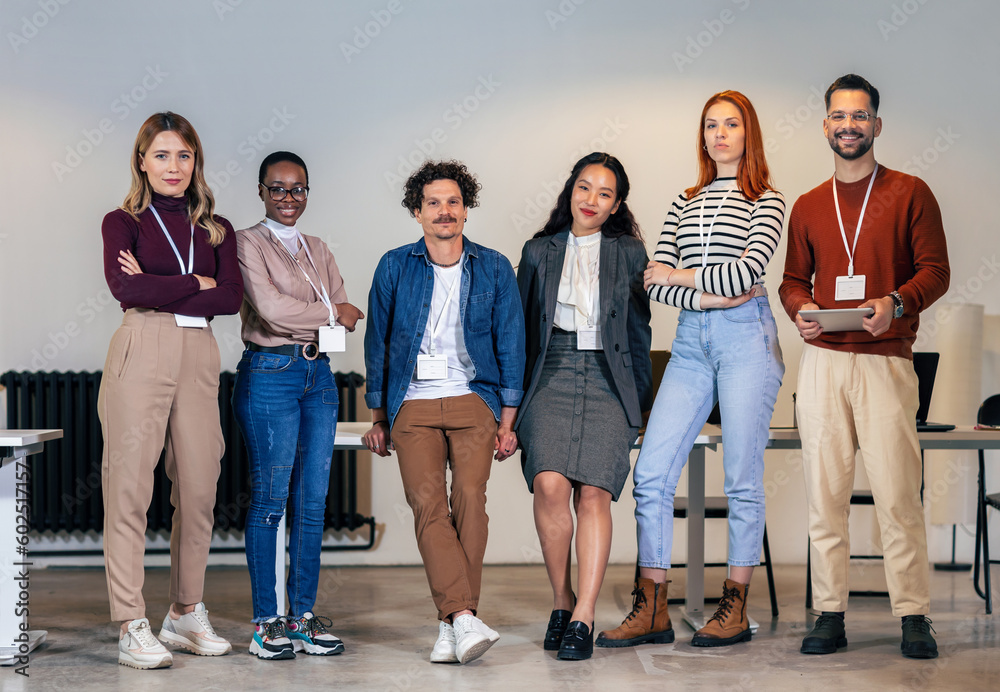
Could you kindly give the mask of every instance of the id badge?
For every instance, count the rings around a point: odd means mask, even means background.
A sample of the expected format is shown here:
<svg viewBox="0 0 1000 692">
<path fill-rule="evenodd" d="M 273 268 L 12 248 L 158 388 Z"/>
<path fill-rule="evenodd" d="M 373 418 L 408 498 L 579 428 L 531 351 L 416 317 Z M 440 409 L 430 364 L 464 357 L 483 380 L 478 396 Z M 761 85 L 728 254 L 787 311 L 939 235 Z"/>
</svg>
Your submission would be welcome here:
<svg viewBox="0 0 1000 692">
<path fill-rule="evenodd" d="M 856 275 L 852 277 L 848 276 L 840 276 L 836 277 L 835 301 L 864 300 L 865 296 L 866 279 L 865 275 Z"/>
<path fill-rule="evenodd" d="M 175 313 L 175 321 L 178 327 L 193 328 L 204 328 L 208 327 L 208 323 L 207 318 L 203 317 L 181 315 Z"/>
<path fill-rule="evenodd" d="M 582 327 L 577 330 L 577 350 L 603 350 L 602 338 L 599 327 Z"/>
<path fill-rule="evenodd" d="M 342 352 L 346 351 L 346 328 L 342 325 L 334 325 L 332 326 L 323 326 L 319 328 L 319 350 L 322 352 Z"/>
<path fill-rule="evenodd" d="M 434 380 L 447 379 L 448 375 L 448 360 L 446 355 L 437 355 L 419 354 L 417 361 L 417 380 Z"/>
</svg>

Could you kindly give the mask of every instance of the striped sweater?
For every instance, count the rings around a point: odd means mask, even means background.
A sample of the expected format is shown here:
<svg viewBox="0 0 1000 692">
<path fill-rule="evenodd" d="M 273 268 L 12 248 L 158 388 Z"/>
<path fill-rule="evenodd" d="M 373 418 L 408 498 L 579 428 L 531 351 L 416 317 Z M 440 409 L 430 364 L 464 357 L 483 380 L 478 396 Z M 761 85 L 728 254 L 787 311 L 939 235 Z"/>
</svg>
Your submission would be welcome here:
<svg viewBox="0 0 1000 692">
<path fill-rule="evenodd" d="M 696 268 L 696 288 L 653 286 L 648 290 L 651 299 L 684 309 L 700 310 L 701 295 L 705 292 L 732 297 L 747 292 L 755 283 L 762 283 L 765 268 L 776 250 L 781 235 L 785 206 L 781 192 L 768 190 L 755 202 L 750 202 L 736 188 L 735 178 L 718 178 L 688 201 L 682 193 L 672 204 L 659 239 L 653 259 L 671 267 Z"/>
</svg>

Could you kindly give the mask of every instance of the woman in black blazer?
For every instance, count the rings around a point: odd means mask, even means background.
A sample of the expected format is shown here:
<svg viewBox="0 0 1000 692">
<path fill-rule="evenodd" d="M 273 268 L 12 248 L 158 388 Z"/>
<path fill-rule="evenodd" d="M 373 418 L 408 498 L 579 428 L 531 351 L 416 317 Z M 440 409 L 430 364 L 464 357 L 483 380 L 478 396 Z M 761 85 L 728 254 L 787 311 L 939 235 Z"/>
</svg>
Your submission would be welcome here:
<svg viewBox="0 0 1000 692">
<path fill-rule="evenodd" d="M 630 469 L 629 453 L 651 399 L 650 308 L 642 277 L 648 258 L 639 227 L 626 204 L 630 184 L 621 164 L 614 156 L 594 152 L 576 163 L 545 226 L 524 246 L 517 273 L 526 326 L 525 392 L 516 425 L 522 448 L 522 464 L 528 487 L 534 494 L 534 520 L 555 600 L 543 648 L 558 651 L 559 659 L 582 660 L 592 655 L 594 610 L 609 558 L 612 534 L 611 501 L 618 499 Z M 573 594 L 570 567 L 574 525 L 571 504 L 577 516 L 578 598 Z"/>
</svg>

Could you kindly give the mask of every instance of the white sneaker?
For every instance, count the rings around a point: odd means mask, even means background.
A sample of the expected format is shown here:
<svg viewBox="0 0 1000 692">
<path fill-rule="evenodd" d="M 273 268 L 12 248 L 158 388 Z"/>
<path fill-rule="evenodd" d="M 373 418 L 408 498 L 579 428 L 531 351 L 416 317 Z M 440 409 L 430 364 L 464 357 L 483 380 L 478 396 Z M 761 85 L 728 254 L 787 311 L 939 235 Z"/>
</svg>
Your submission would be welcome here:
<svg viewBox="0 0 1000 692">
<path fill-rule="evenodd" d="M 456 642 L 456 655 L 460 663 L 464 664 L 472 661 L 483 655 L 499 638 L 499 634 L 490 628 L 474 615 L 469 614 L 457 617 L 453 625 Z"/>
<path fill-rule="evenodd" d="M 120 635 L 118 663 L 139 669 L 151 669 L 172 666 L 172 655 L 153 634 L 147 618 L 139 618 L 130 622 L 126 632 Z"/>
<path fill-rule="evenodd" d="M 430 661 L 436 663 L 458 663 L 459 660 L 456 654 L 456 636 L 453 626 L 442 621 L 439 624 L 439 635 L 430 655 Z"/>
<path fill-rule="evenodd" d="M 208 618 L 208 612 L 201 602 L 196 605 L 194 610 L 175 620 L 170 615 L 169 611 L 163 622 L 159 637 L 163 640 L 201 656 L 216 656 L 228 653 L 232 648 L 230 642 L 217 635 Z"/>
</svg>

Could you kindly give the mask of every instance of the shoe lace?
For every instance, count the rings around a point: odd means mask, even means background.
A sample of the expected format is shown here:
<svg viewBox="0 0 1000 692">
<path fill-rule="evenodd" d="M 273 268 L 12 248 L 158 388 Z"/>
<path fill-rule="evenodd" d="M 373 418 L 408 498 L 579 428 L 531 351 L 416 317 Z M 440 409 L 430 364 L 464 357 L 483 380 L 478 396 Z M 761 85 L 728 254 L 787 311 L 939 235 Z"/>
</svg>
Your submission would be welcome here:
<svg viewBox="0 0 1000 692">
<path fill-rule="evenodd" d="M 197 611 L 197 610 L 190 613 L 194 618 L 209 635 L 217 636 L 215 631 L 208 619 L 208 610 Z"/>
<path fill-rule="evenodd" d="M 721 623 L 731 612 L 734 606 L 734 601 L 738 598 L 740 593 L 738 587 L 728 588 L 723 586 L 723 595 L 720 601 L 717 609 L 715 613 L 708 621 L 716 620 Z"/>
<path fill-rule="evenodd" d="M 817 619 L 814 626 L 814 631 L 832 630 L 836 629 L 841 620 L 838 615 L 826 614 L 821 614 Z"/>
<path fill-rule="evenodd" d="M 635 618 L 642 609 L 642 608 L 647 602 L 644 590 L 640 587 L 637 586 L 632 592 L 633 598 L 633 607 L 631 612 L 626 617 L 626 621 L 630 621 Z"/>
<path fill-rule="evenodd" d="M 332 627 L 333 624 L 331 619 L 322 616 L 314 615 L 312 617 L 303 621 L 303 628 L 311 635 L 328 634 L 328 627 Z"/>
<path fill-rule="evenodd" d="M 155 648 L 160 645 L 159 640 L 154 636 L 148 623 L 141 623 L 129 629 L 133 636 L 145 650 Z"/>
<path fill-rule="evenodd" d="M 928 634 L 932 632 L 937 633 L 932 626 L 932 620 L 925 617 L 915 617 L 907 620 L 907 624 L 918 634 Z"/>
<path fill-rule="evenodd" d="M 280 618 L 275 619 L 275 620 L 262 623 L 262 637 L 267 640 L 273 640 L 281 638 L 286 636 L 284 621 Z"/>
</svg>

